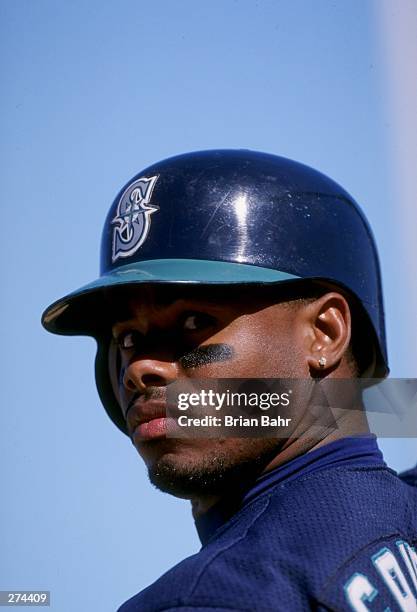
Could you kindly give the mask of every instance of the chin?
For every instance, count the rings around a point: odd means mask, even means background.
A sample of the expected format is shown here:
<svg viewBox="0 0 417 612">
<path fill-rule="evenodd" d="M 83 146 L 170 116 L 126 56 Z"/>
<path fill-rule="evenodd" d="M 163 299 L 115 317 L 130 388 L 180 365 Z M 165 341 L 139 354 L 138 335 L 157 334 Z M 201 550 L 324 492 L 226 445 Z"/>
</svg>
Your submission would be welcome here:
<svg viewBox="0 0 417 612">
<path fill-rule="evenodd" d="M 149 455 L 149 448 L 146 457 L 141 453 L 147 464 L 150 482 L 160 490 L 178 497 L 189 499 L 210 495 L 216 496 L 235 495 L 239 492 L 249 488 L 277 453 L 279 441 L 263 439 L 233 439 L 229 438 L 220 440 L 204 440 L 194 441 L 194 445 L 186 444 L 173 440 L 156 454 L 157 449 L 153 449 L 153 461 Z"/>
</svg>

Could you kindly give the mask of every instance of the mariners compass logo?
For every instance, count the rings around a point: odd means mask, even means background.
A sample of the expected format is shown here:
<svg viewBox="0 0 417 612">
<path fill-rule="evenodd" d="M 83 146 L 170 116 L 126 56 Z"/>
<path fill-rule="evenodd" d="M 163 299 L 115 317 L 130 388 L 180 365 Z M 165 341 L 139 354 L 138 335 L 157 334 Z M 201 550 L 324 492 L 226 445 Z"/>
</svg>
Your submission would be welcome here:
<svg viewBox="0 0 417 612">
<path fill-rule="evenodd" d="M 112 262 L 114 263 L 118 258 L 127 257 L 133 255 L 146 239 L 149 231 L 151 222 L 150 218 L 151 214 L 159 210 L 158 206 L 150 204 L 152 194 L 158 175 L 148 178 L 142 177 L 135 181 L 125 190 L 120 199 L 117 208 L 117 214 L 111 223 L 115 225 L 113 232 L 112 253 Z"/>
</svg>

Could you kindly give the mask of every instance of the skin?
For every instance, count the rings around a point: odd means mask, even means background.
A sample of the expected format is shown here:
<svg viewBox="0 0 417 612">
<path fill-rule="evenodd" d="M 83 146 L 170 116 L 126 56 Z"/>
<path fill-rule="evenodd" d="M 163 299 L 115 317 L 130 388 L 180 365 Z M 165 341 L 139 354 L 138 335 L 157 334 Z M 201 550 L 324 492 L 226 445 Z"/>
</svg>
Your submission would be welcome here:
<svg viewBox="0 0 417 612">
<path fill-rule="evenodd" d="M 135 432 L 137 418 L 136 401 L 163 402 L 167 385 L 175 381 L 188 378 L 291 378 L 312 380 L 318 378 L 354 378 L 354 373 L 348 351 L 351 332 L 351 319 L 348 303 L 340 293 L 332 291 L 309 301 L 286 301 L 284 297 L 272 297 L 269 292 L 246 290 L 244 301 L 240 291 L 227 288 L 220 290 L 201 287 L 174 288 L 149 286 L 115 299 L 115 323 L 112 328 L 112 334 L 119 347 L 121 358 L 118 397 L 132 442 L 147 466 L 151 481 L 161 489 L 192 501 L 194 515 L 200 515 L 220 499 L 237 495 L 261 474 L 297 456 L 343 436 L 368 431 L 362 410 L 342 411 L 337 429 L 329 428 L 324 424 L 313 432 L 314 419 L 310 412 L 301 411 L 294 416 L 295 428 L 290 439 L 245 438 L 209 438 L 177 439 L 162 437 L 150 440 L 144 439 Z M 327 359 L 325 368 L 319 366 L 320 357 Z M 119 303 L 123 303 L 123 312 L 116 310 Z"/>
</svg>

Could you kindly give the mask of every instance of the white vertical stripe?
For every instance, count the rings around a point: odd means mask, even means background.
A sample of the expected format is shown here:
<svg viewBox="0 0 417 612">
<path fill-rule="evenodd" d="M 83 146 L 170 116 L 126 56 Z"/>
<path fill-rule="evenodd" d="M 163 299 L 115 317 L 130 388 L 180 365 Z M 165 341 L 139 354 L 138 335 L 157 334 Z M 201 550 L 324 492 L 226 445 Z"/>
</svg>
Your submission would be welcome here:
<svg viewBox="0 0 417 612">
<path fill-rule="evenodd" d="M 384 66 L 384 86 L 390 126 L 390 148 L 393 173 L 392 179 L 396 198 L 395 207 L 403 241 L 400 247 L 403 253 L 393 254 L 398 261 L 404 281 L 404 300 L 410 300 L 407 311 L 409 315 L 409 337 L 405 339 L 410 359 L 417 364 L 417 183 L 417 0 L 374 0 Z"/>
</svg>

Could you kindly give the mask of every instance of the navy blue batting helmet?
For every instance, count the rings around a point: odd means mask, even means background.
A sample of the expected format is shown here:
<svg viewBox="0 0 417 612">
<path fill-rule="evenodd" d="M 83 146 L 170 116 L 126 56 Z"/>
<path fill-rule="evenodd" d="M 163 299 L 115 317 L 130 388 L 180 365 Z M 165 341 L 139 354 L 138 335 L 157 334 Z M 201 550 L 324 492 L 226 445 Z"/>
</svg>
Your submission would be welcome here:
<svg viewBox="0 0 417 612">
<path fill-rule="evenodd" d="M 184 154 L 156 163 L 136 175 L 117 195 L 106 219 L 102 236 L 100 277 L 49 306 L 42 316 L 43 327 L 54 333 L 70 335 L 89 335 L 97 338 L 96 378 L 99 394 L 110 417 L 122 431 L 127 431 L 115 393 L 114 372 L 116 353 L 109 329 L 104 329 L 97 314 L 105 308 L 105 294 L 118 287 L 148 283 L 248 284 L 291 284 L 310 281 L 340 288 L 355 301 L 369 324 L 370 343 L 374 347 L 371 372 L 367 369 L 367 376 L 383 377 L 388 373 L 381 280 L 377 251 L 368 222 L 352 197 L 335 182 L 308 166 L 274 155 L 244 150 L 214 150 Z"/>
</svg>

